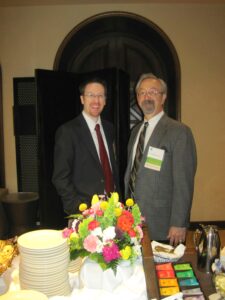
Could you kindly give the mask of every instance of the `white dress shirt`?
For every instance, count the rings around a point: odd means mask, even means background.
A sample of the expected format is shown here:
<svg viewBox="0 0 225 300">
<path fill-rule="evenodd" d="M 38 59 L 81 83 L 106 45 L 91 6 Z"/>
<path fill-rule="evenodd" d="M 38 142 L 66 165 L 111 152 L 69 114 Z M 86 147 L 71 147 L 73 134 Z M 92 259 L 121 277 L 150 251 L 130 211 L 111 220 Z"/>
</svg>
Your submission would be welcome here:
<svg viewBox="0 0 225 300">
<path fill-rule="evenodd" d="M 143 124 L 141 126 L 137 135 L 135 143 L 133 149 L 132 160 L 133 161 L 134 161 L 135 153 L 136 155 L 136 150 L 139 139 L 140 134 L 144 126 L 145 121 L 146 122 L 150 123 L 149 124 L 146 130 L 144 145 L 144 150 L 146 146 L 146 145 L 150 138 L 152 134 L 154 129 L 161 118 L 164 114 L 164 111 L 162 111 L 149 120 L 144 120 Z M 133 166 L 133 162 L 132 162 L 132 163 Z"/>
<path fill-rule="evenodd" d="M 82 113 L 86 121 L 90 131 L 96 148 L 99 158 L 100 159 L 99 147 L 96 130 L 95 129 L 96 124 L 98 124 L 100 125 L 100 129 L 102 136 L 104 144 L 106 149 L 110 164 L 111 166 L 111 164 L 108 147 L 106 139 L 103 128 L 101 122 L 101 117 L 98 118 L 97 122 L 95 121 L 83 111 L 82 112 Z"/>
</svg>

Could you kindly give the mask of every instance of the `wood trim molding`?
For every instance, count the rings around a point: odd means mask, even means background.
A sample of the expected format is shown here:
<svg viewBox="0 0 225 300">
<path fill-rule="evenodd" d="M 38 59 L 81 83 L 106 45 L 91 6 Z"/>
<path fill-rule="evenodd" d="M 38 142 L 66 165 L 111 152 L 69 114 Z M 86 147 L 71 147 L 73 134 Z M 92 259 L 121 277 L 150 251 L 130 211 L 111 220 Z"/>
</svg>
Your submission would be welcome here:
<svg viewBox="0 0 225 300">
<path fill-rule="evenodd" d="M 0 66 L 0 187 L 4 188 L 5 186 L 5 171 L 4 154 L 4 138 L 3 121 L 3 106 L 2 89 L 2 79 L 1 64 Z"/>
<path fill-rule="evenodd" d="M 215 225 L 220 229 L 225 229 L 225 221 L 214 221 L 210 220 L 212 221 L 199 221 L 191 222 L 190 225 L 189 229 L 191 230 L 195 230 L 195 229 L 199 228 L 199 224 L 208 225 Z"/>
</svg>

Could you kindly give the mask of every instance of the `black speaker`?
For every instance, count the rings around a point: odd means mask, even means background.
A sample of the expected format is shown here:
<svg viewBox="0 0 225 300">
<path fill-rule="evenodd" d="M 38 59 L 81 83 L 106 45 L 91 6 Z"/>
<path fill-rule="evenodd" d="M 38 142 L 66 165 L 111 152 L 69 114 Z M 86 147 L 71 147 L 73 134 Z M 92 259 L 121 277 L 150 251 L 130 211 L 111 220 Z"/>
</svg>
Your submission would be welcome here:
<svg viewBox="0 0 225 300">
<path fill-rule="evenodd" d="M 36 91 L 36 84 L 34 78 L 13 78 L 14 100 L 14 105 L 13 109 L 14 117 L 14 130 L 16 146 L 17 179 L 18 181 L 18 192 L 39 192 L 38 185 L 38 136 L 36 110 L 36 104 L 37 100 Z"/>
</svg>

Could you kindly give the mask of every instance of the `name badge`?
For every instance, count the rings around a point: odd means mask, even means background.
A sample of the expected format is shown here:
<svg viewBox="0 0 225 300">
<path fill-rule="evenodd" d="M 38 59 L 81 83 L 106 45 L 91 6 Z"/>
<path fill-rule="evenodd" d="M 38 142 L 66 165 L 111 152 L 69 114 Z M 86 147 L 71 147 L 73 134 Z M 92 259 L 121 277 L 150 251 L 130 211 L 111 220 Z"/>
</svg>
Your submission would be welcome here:
<svg viewBox="0 0 225 300">
<path fill-rule="evenodd" d="M 162 164 L 165 151 L 165 150 L 153 147 L 150 146 L 148 151 L 147 158 L 145 163 L 145 167 L 151 169 L 158 171 L 162 170 L 161 169 L 161 166 Z"/>
</svg>

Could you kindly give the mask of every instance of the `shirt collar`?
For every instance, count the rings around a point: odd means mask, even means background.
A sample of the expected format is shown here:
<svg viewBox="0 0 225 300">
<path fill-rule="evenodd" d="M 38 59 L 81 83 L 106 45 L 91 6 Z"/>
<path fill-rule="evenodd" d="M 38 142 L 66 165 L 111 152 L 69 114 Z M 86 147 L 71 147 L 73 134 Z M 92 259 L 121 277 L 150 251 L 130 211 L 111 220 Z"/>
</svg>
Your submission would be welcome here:
<svg viewBox="0 0 225 300">
<path fill-rule="evenodd" d="M 164 114 L 164 111 L 162 111 L 150 119 L 148 120 L 144 120 L 144 124 L 146 122 L 148 122 L 150 126 L 154 128 Z"/>
<path fill-rule="evenodd" d="M 99 126 L 102 127 L 101 122 L 101 117 L 99 116 L 97 121 L 93 120 L 85 111 L 82 111 L 83 116 L 86 121 L 89 128 L 92 133 L 95 129 L 96 124 L 97 124 L 101 125 Z"/>
</svg>

